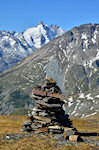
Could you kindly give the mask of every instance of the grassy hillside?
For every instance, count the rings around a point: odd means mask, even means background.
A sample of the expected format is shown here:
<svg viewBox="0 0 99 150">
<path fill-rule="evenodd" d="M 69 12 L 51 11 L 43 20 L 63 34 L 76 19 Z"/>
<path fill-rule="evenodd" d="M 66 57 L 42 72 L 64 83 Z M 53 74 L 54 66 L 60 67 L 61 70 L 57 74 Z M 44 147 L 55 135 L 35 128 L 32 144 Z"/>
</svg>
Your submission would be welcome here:
<svg viewBox="0 0 99 150">
<path fill-rule="evenodd" d="M 92 136 L 86 137 L 88 136 L 82 136 L 83 140 L 84 138 L 84 143 L 75 143 L 77 144 L 72 143 L 69 145 L 62 145 L 57 147 L 58 140 L 54 140 L 56 139 L 50 136 L 51 135 L 45 136 L 41 135 L 37 136 L 37 135 L 29 137 L 24 137 L 19 140 L 4 140 L 4 136 L 10 134 L 22 134 L 26 135 L 26 133 L 21 133 L 20 129 L 21 129 L 23 121 L 27 119 L 27 117 L 25 116 L 14 116 L 8 115 L 10 116 L 2 115 L 0 117 L 0 150 L 37 150 L 98 150 L 99 148 L 99 146 L 95 144 L 97 140 L 98 142 L 99 140 L 99 136 Z M 83 119 L 78 118 L 74 119 L 72 119 L 74 127 L 76 127 L 77 128 L 79 132 L 88 133 L 95 133 L 95 132 L 99 133 L 99 116 L 94 116 L 94 117 Z M 85 142 L 89 140 L 90 142 L 88 143 L 89 142 Z M 91 139 L 93 141 L 91 144 Z M 93 143 L 94 141 L 94 145 Z"/>
<path fill-rule="evenodd" d="M 9 114 L 12 115 L 22 115 L 27 116 L 28 115 L 28 111 L 31 112 L 33 110 L 28 109 L 21 108 L 17 109 Z"/>
</svg>

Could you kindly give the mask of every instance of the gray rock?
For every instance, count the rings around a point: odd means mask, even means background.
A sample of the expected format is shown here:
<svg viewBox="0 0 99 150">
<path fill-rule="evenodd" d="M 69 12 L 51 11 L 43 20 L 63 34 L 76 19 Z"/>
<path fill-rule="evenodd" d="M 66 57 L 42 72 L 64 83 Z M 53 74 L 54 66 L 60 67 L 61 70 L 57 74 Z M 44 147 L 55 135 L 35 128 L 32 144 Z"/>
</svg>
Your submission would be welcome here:
<svg viewBox="0 0 99 150">
<path fill-rule="evenodd" d="M 60 142 L 62 141 L 58 141 L 56 145 L 56 147 L 59 147 L 65 145 L 70 145 L 72 144 L 68 141 L 64 141 Z"/>
<path fill-rule="evenodd" d="M 56 134 L 54 137 L 55 140 L 64 140 L 64 138 L 63 134 Z"/>
</svg>

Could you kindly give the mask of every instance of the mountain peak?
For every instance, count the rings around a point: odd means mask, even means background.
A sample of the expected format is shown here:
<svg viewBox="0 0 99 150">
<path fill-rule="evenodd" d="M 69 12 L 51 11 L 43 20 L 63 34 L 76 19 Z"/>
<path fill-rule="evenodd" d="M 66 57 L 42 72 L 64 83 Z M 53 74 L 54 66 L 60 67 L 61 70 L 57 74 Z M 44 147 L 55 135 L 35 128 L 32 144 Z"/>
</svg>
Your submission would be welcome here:
<svg viewBox="0 0 99 150">
<path fill-rule="evenodd" d="M 41 21 L 37 24 L 40 25 L 44 25 L 43 21 Z"/>
<path fill-rule="evenodd" d="M 53 29 L 46 25 L 44 25 L 43 21 L 40 21 L 37 26 L 29 28 L 24 31 L 20 33 L 18 33 L 15 31 L 14 31 L 11 33 L 7 31 L 0 31 L 0 63 L 0 72 L 2 72 L 11 67 L 18 61 L 25 57 L 26 57 L 45 44 L 46 44 L 51 40 L 56 37 L 61 35 L 64 33 L 59 29 L 53 28 Z M 2 54 L 5 53 L 4 55 Z M 2 59 L 2 64 L 1 62 Z"/>
</svg>

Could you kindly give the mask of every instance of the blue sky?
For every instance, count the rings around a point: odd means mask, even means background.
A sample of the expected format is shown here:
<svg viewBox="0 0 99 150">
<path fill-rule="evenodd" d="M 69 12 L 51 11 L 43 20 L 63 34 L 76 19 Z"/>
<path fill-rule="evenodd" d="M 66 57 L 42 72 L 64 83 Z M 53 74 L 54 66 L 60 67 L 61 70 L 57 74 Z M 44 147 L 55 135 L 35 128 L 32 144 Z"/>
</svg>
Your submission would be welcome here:
<svg viewBox="0 0 99 150">
<path fill-rule="evenodd" d="M 7 30 L 11 32 L 14 31 L 21 32 L 30 27 L 32 27 L 36 25 L 42 20 L 44 23 L 45 24 L 51 25 L 52 24 L 56 24 L 60 26 L 64 29 L 68 30 L 74 27 L 82 24 L 91 23 L 99 23 L 99 0 L 81 0 L 83 1 L 77 0 L 0 0 L 0 30 Z"/>
</svg>

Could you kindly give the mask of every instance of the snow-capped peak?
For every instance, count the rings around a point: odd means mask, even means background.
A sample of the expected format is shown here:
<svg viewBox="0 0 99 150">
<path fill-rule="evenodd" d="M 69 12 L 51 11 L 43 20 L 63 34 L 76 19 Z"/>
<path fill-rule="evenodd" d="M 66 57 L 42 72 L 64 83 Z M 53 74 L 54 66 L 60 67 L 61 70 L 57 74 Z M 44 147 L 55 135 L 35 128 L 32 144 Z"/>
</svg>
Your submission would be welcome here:
<svg viewBox="0 0 99 150">
<path fill-rule="evenodd" d="M 43 45 L 48 43 L 48 42 L 54 38 L 63 34 L 64 34 L 64 31 L 59 27 L 55 25 L 47 26 L 49 25 L 44 25 L 44 24 L 41 20 L 36 27 L 29 28 L 23 32 L 23 36 L 24 38 L 30 46 L 35 46 L 33 47 L 39 48 Z"/>
<path fill-rule="evenodd" d="M 37 49 L 41 47 L 43 45 L 47 43 L 54 38 L 59 35 L 62 35 L 63 33 L 61 28 L 60 27 L 60 32 L 57 31 L 59 30 L 58 28 L 51 30 L 48 25 L 44 25 L 44 24 L 41 20 L 37 25 L 37 26 L 30 28 L 26 29 L 25 31 L 20 33 L 20 34 L 15 31 L 14 30 L 11 34 L 9 31 L 0 31 L 0 72 L 4 71 L 12 67 L 15 63 L 19 61 L 23 58 L 26 57 L 32 53 Z"/>
</svg>

